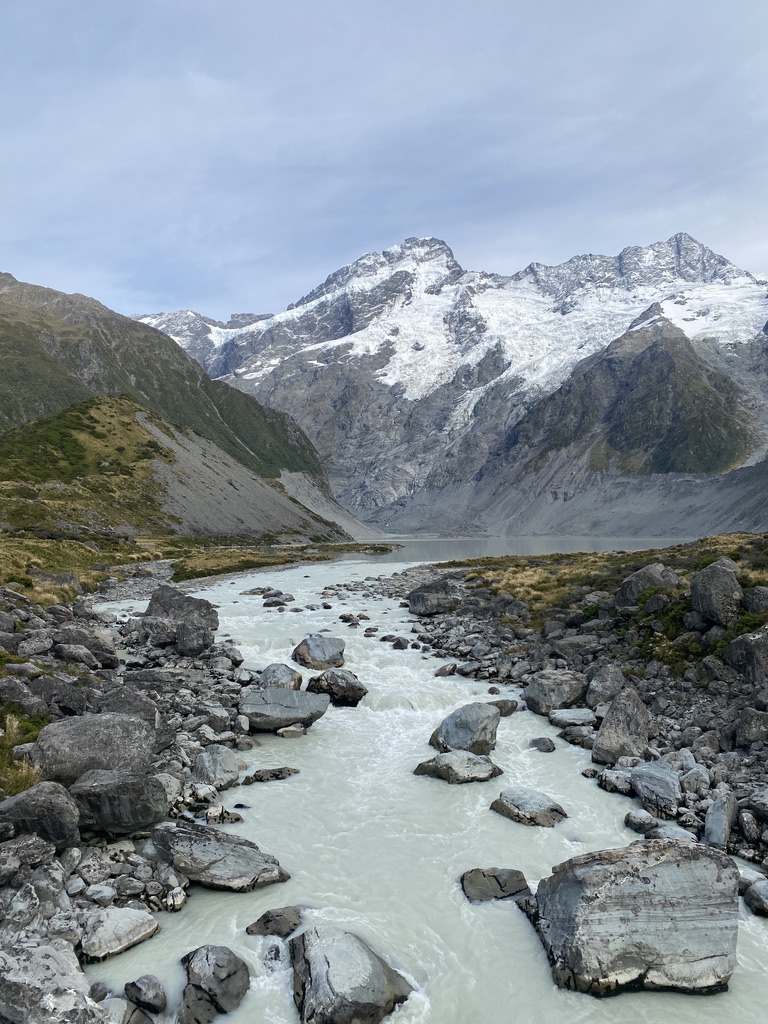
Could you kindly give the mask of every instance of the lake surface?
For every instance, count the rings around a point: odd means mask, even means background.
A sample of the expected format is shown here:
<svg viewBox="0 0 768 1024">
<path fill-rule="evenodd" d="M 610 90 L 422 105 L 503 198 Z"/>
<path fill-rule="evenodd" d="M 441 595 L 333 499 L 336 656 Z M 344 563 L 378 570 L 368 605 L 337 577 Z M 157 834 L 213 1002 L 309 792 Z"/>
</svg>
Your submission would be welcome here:
<svg viewBox="0 0 768 1024">
<path fill-rule="evenodd" d="M 219 605 L 220 633 L 236 640 L 252 669 L 289 659 L 294 645 L 307 633 L 327 629 L 346 640 L 346 664 L 370 690 L 362 705 L 351 709 L 331 709 L 299 740 L 261 735 L 261 746 L 243 755 L 249 769 L 289 765 L 301 773 L 282 781 L 226 791 L 225 804 L 245 803 L 243 823 L 225 829 L 249 838 L 277 857 L 292 876 L 288 882 L 244 895 L 214 892 L 195 887 L 182 914 L 160 914 L 161 934 L 119 957 L 88 968 L 90 980 L 103 979 L 116 989 L 143 973 L 155 973 L 176 997 L 184 985 L 179 957 L 204 942 L 228 945 L 247 961 L 252 971 L 251 989 L 238 1011 L 220 1019 L 236 1024 L 297 1024 L 291 973 L 285 960 L 269 970 L 263 958 L 275 940 L 245 935 L 246 927 L 268 909 L 294 903 L 309 906 L 308 921 L 333 923 L 359 934 L 415 984 L 416 992 L 389 1019 L 395 1024 L 530 1024 L 613 1024 L 618 1018 L 631 1024 L 714 1024 L 765 1020 L 768 922 L 742 911 L 738 968 L 728 992 L 708 997 L 636 992 L 605 1001 L 555 988 L 542 947 L 531 926 L 512 902 L 471 905 L 459 890 L 458 877 L 472 867 L 516 867 L 535 883 L 559 862 L 586 851 L 624 846 L 638 837 L 623 826 L 624 815 L 636 802 L 605 793 L 579 773 L 590 764 L 589 753 L 556 739 L 557 751 L 547 755 L 528 748 L 531 737 L 557 734 L 545 719 L 523 711 L 500 721 L 494 760 L 506 774 L 489 782 L 455 786 L 413 774 L 414 766 L 433 755 L 427 739 L 444 716 L 467 701 L 487 698 L 487 683 L 433 675 L 442 662 L 413 649 L 398 651 L 338 622 L 340 613 L 365 611 L 382 632 L 410 635 L 414 620 L 396 603 L 370 595 L 332 601 L 333 609 L 279 613 L 240 591 L 269 583 L 295 595 L 297 606 L 317 603 L 324 586 L 406 568 L 403 552 L 394 552 L 383 565 L 363 559 L 242 575 L 197 592 Z M 554 829 L 527 828 L 489 811 L 490 803 L 507 784 L 523 783 L 550 793 L 570 815 Z"/>
<path fill-rule="evenodd" d="M 388 561 L 395 557 L 398 561 L 421 562 L 437 562 L 509 555 L 537 555 L 541 554 L 656 549 L 690 541 L 695 538 L 647 537 L 535 536 L 507 537 L 403 537 L 391 536 L 382 539 L 382 543 L 391 542 L 400 545 L 400 550 L 389 556 L 369 556 L 375 561 Z M 349 559 L 356 559 L 356 555 L 350 555 Z"/>
</svg>

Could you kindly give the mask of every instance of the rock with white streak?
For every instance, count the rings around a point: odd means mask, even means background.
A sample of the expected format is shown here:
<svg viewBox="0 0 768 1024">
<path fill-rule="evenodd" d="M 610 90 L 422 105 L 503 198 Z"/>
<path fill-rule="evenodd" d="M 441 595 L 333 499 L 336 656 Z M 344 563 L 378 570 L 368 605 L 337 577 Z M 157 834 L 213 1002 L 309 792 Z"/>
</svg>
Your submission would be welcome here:
<svg viewBox="0 0 768 1024">
<path fill-rule="evenodd" d="M 82 947 L 83 955 L 87 961 L 100 961 L 123 952 L 153 936 L 159 928 L 159 924 L 149 912 L 127 908 L 110 907 L 90 914 L 86 921 Z"/>
</svg>

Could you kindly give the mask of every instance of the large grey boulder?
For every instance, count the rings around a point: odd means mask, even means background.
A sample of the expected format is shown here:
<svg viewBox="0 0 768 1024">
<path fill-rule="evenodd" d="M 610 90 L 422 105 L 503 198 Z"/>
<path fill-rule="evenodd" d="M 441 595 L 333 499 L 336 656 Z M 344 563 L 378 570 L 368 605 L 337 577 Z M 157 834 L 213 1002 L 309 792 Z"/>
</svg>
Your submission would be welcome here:
<svg viewBox="0 0 768 1024">
<path fill-rule="evenodd" d="M 619 666 L 614 663 L 610 663 L 600 667 L 590 680 L 586 693 L 585 700 L 588 707 L 595 708 L 602 704 L 608 704 L 626 685 L 626 680 Z"/>
<path fill-rule="evenodd" d="M 744 900 L 745 904 L 754 914 L 762 916 L 768 916 L 768 879 L 763 879 L 754 882 L 747 888 L 744 894 Z"/>
<path fill-rule="evenodd" d="M 735 743 L 737 747 L 748 748 L 754 743 L 762 743 L 768 740 L 768 712 L 759 711 L 752 707 L 748 707 L 741 711 L 736 723 Z"/>
<path fill-rule="evenodd" d="M 600 996 L 638 988 L 670 988 L 688 992 L 710 992 L 725 989 L 735 968 L 738 913 L 738 869 L 730 858 L 714 848 L 672 840 L 641 840 L 626 848 L 585 854 L 555 867 L 552 875 L 540 880 L 535 897 L 526 906 L 552 965 L 553 978 L 558 986 Z"/>
<path fill-rule="evenodd" d="M 488 755 L 495 746 L 497 727 L 501 716 L 498 708 L 488 703 L 475 702 L 460 707 L 445 718 L 430 737 L 429 744 L 441 752 L 460 749 L 479 755 Z"/>
<path fill-rule="evenodd" d="M 298 724 L 308 728 L 328 710 L 330 700 L 327 694 L 318 694 L 287 689 L 283 687 L 271 687 L 263 689 L 257 686 L 250 686 L 243 689 L 240 696 L 239 713 L 248 717 L 251 729 L 258 731 L 274 732 L 291 725 Z"/>
<path fill-rule="evenodd" d="M 529 826 L 554 827 L 557 823 L 568 816 L 565 810 L 552 797 L 527 787 L 516 786 L 505 789 L 491 805 L 490 809 L 519 823 Z"/>
<path fill-rule="evenodd" d="M 47 945 L 25 947 L 21 945 L 0 948 L 0 1018 L 13 1024 L 65 1024 L 113 1024 L 111 1017 L 90 998 L 90 986 L 72 950 L 55 948 Z"/>
<path fill-rule="evenodd" d="M 761 687 L 768 679 L 768 626 L 764 626 L 756 632 L 742 635 L 733 640 L 725 649 L 723 653 L 723 660 L 730 666 L 738 671 L 750 682 Z"/>
<path fill-rule="evenodd" d="M 82 952 L 86 961 L 97 962 L 125 951 L 153 936 L 158 930 L 160 923 L 147 911 L 123 907 L 108 907 L 91 912 L 86 919 L 84 933 L 81 944 Z"/>
<path fill-rule="evenodd" d="M 329 637 L 322 634 L 310 634 L 299 643 L 292 653 L 293 660 L 308 668 L 319 670 L 342 667 L 344 663 L 344 656 L 345 642 L 339 638 Z"/>
<path fill-rule="evenodd" d="M 518 902 L 531 896 L 531 892 L 523 872 L 517 869 L 501 869 L 494 867 L 485 869 L 479 868 L 471 869 L 463 874 L 459 880 L 465 895 L 470 902 L 483 902 L 495 900 L 512 899 Z"/>
<path fill-rule="evenodd" d="M 677 576 L 672 570 L 660 563 L 651 563 L 627 577 L 618 589 L 615 596 L 616 606 L 621 607 L 632 606 L 636 605 L 641 595 L 648 590 L 667 590 L 674 589 L 677 584 Z"/>
<path fill-rule="evenodd" d="M 0 821 L 12 824 L 17 834 L 33 833 L 54 844 L 58 851 L 79 843 L 79 809 L 75 801 L 65 787 L 55 782 L 42 782 L 25 791 L 0 801 Z"/>
<path fill-rule="evenodd" d="M 164 988 L 156 976 L 149 974 L 145 974 L 133 981 L 125 984 L 124 989 L 127 998 L 135 1005 L 154 1014 L 162 1013 L 166 1009 L 167 997 Z"/>
<path fill-rule="evenodd" d="M 438 581 L 423 585 L 410 592 L 407 596 L 410 614 L 421 616 L 429 616 L 446 613 L 454 610 L 459 604 L 460 596 L 456 586 L 447 580 L 438 580 Z"/>
<path fill-rule="evenodd" d="M 192 768 L 192 775 L 195 780 L 213 786 L 220 791 L 232 786 L 238 781 L 240 770 L 245 766 L 236 752 L 221 744 L 214 743 L 207 746 L 196 758 Z"/>
<path fill-rule="evenodd" d="M 262 688 L 273 687 L 281 687 L 300 690 L 303 680 L 302 674 L 289 665 L 280 663 L 271 663 L 262 670 L 259 676 L 259 684 Z"/>
<path fill-rule="evenodd" d="M 45 726 L 40 732 L 34 747 L 37 753 L 35 760 L 39 763 L 46 779 L 70 785 L 88 770 L 119 769 L 141 772 L 148 766 L 153 755 L 155 742 L 155 732 L 145 721 L 116 713 L 102 713 L 62 719 Z"/>
<path fill-rule="evenodd" d="M 762 821 L 768 822 L 768 786 L 764 786 L 752 792 L 750 799 L 750 808 L 755 813 L 756 817 Z"/>
<path fill-rule="evenodd" d="M 147 617 L 163 619 L 204 627 L 215 632 L 218 628 L 219 622 L 218 615 L 213 605 L 205 599 L 194 598 L 171 586 L 161 585 L 153 593 L 145 613 Z"/>
<path fill-rule="evenodd" d="M 464 750 L 453 750 L 435 755 L 430 761 L 421 762 L 414 770 L 414 775 L 425 775 L 444 780 L 451 784 L 462 784 L 477 781 L 486 781 L 502 774 L 502 770 L 491 761 L 489 757 L 482 755 L 476 755 Z"/>
<path fill-rule="evenodd" d="M 311 677 L 307 685 L 307 691 L 314 693 L 326 693 L 334 706 L 349 707 L 357 706 L 368 691 L 353 672 L 343 669 L 329 669 L 317 676 Z"/>
<path fill-rule="evenodd" d="M 735 624 L 739 615 L 743 591 L 737 580 L 735 572 L 727 565 L 719 561 L 709 565 L 695 575 L 691 581 L 691 599 L 693 610 L 701 615 L 708 622 L 727 628 Z"/>
<path fill-rule="evenodd" d="M 555 709 L 570 707 L 583 697 L 587 688 L 587 680 L 583 674 L 567 670 L 545 669 L 535 674 L 523 691 L 527 705 L 534 713 L 545 716 Z"/>
<path fill-rule="evenodd" d="M 109 630 L 98 627 L 73 623 L 62 626 L 53 636 L 55 644 L 69 646 L 73 645 L 84 647 L 93 655 L 100 666 L 104 668 L 116 668 L 120 665 L 113 637 Z"/>
<path fill-rule="evenodd" d="M 642 763 L 631 769 L 630 777 L 633 789 L 643 804 L 645 809 L 656 816 L 668 819 L 674 819 L 682 799 L 679 777 L 678 773 L 669 765 L 661 761 Z"/>
<path fill-rule="evenodd" d="M 221 832 L 214 828 L 180 820 L 177 824 L 162 823 L 154 828 L 152 841 L 160 859 L 192 880 L 210 888 L 237 891 L 249 891 L 274 883 L 286 881 L 290 876 L 280 865 L 276 858 L 262 851 L 253 843 L 248 840 Z"/>
<path fill-rule="evenodd" d="M 641 757 L 647 747 L 650 723 L 650 715 L 633 686 L 624 688 L 612 701 L 595 737 L 591 756 L 594 763 L 615 764 L 622 756 Z"/>
<path fill-rule="evenodd" d="M 706 812 L 703 837 L 703 842 L 721 849 L 726 850 L 732 827 L 737 817 L 738 809 L 736 796 L 725 784 L 717 790 L 712 803 Z"/>
<path fill-rule="evenodd" d="M 226 946 L 204 945 L 186 954 L 182 959 L 188 977 L 177 1018 L 178 1024 L 208 1024 L 218 1013 L 230 1013 L 239 1006 L 248 990 L 250 977 L 247 964 Z"/>
<path fill-rule="evenodd" d="M 303 1024 L 377 1024 L 399 1004 L 405 1001 L 412 990 L 410 985 L 360 938 L 353 934 L 328 925 L 321 925 L 307 930 L 291 940 L 289 946 L 294 974 L 294 996 Z"/>
<path fill-rule="evenodd" d="M 83 774 L 69 789 L 79 808 L 81 825 L 85 828 L 119 834 L 126 834 L 145 828 L 162 820 L 168 815 L 169 803 L 165 788 L 156 776 L 127 770 L 93 770 Z"/>
</svg>

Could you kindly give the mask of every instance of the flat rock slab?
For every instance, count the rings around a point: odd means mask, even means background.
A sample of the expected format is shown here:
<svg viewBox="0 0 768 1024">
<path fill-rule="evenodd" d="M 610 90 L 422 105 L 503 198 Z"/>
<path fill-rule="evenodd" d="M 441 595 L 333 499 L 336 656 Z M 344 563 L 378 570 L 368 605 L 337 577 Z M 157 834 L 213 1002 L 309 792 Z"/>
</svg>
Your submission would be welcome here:
<svg viewBox="0 0 768 1024">
<path fill-rule="evenodd" d="M 486 781 L 502 774 L 502 770 L 486 756 L 473 754 L 467 751 L 459 750 L 437 754 L 434 758 L 419 764 L 413 772 L 417 775 L 425 775 L 444 780 L 451 784 L 460 784 L 478 781 Z"/>
<path fill-rule="evenodd" d="M 504 869 L 494 867 L 486 869 L 476 868 L 465 872 L 459 880 L 466 898 L 472 902 L 483 902 L 495 900 L 510 899 L 518 900 L 530 898 L 531 892 L 523 872 L 516 869 Z"/>
<path fill-rule="evenodd" d="M 249 891 L 274 883 L 286 881 L 290 876 L 273 856 L 263 852 L 253 843 L 248 840 L 221 832 L 211 827 L 188 822 L 180 822 L 176 824 L 163 823 L 155 827 L 152 839 L 154 846 L 166 862 L 192 880 L 210 888 L 237 891 Z"/>
<path fill-rule="evenodd" d="M 554 980 L 559 986 L 599 996 L 615 994 L 624 989 L 674 989 L 687 992 L 711 992 L 725 989 L 736 966 L 739 870 L 730 858 L 719 850 L 674 840 L 641 840 L 626 848 L 586 854 L 556 866 L 552 875 L 540 881 L 535 898 L 522 905 L 533 922 L 550 960 Z"/>
<path fill-rule="evenodd" d="M 410 985 L 360 938 L 353 934 L 331 926 L 324 925 L 308 929 L 290 941 L 289 946 L 294 973 L 294 996 L 303 1024 L 377 1024 L 399 1004 L 405 1001 L 412 990 Z"/>
<path fill-rule="evenodd" d="M 92 913 L 87 919 L 84 936 L 82 940 L 82 951 L 85 958 L 91 962 L 100 961 L 123 952 L 153 936 L 159 930 L 159 924 L 149 912 L 127 908 L 111 907 Z"/>
<path fill-rule="evenodd" d="M 552 827 L 568 816 L 565 810 L 549 796 L 535 790 L 524 787 L 511 787 L 501 792 L 499 796 L 491 805 L 491 810 L 522 824 L 530 826 Z"/>
<path fill-rule="evenodd" d="M 297 724 L 307 728 L 320 718 L 328 710 L 330 699 L 327 694 L 318 694 L 278 687 L 270 687 L 263 689 L 257 686 L 249 686 L 242 690 L 238 713 L 248 716 L 251 728 L 255 731 L 276 732 L 280 729 Z"/>
</svg>

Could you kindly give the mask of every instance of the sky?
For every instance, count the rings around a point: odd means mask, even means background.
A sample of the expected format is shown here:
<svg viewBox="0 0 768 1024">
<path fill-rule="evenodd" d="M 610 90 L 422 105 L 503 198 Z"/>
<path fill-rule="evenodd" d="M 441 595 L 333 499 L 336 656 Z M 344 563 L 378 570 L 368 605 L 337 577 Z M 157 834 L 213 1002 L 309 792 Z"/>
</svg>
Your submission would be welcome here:
<svg viewBox="0 0 768 1024">
<path fill-rule="evenodd" d="M 417 235 L 442 237 L 465 269 L 511 274 L 533 261 L 555 264 L 584 252 L 611 254 L 685 231 L 749 271 L 768 272 L 768 3 L 764 0 L 471 0 L 134 0 L 6 0 L 0 7 L 0 144 L 0 270 L 32 283 L 93 296 L 121 313 L 134 314 L 189 308 L 223 320 L 233 312 L 280 311 L 357 257 Z"/>
</svg>

